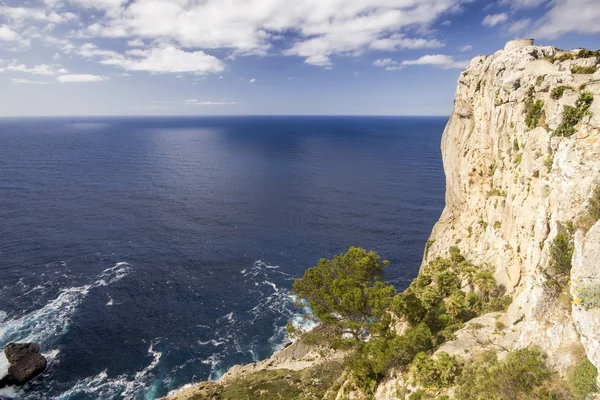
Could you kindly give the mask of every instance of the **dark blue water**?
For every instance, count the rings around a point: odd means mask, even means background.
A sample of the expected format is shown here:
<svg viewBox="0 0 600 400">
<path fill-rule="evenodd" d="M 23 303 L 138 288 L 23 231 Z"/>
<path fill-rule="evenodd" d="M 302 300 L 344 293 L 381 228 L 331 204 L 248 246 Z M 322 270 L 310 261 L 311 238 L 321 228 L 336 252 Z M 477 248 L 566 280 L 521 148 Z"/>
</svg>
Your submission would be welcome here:
<svg viewBox="0 0 600 400">
<path fill-rule="evenodd" d="M 32 399 L 50 398 L 71 399 L 155 398 L 188 383 L 216 377 L 233 364 L 263 360 L 284 343 L 284 327 L 290 319 L 302 322 L 288 293 L 292 280 L 322 257 L 329 257 L 354 245 L 373 249 L 392 262 L 386 276 L 401 290 L 416 274 L 427 238 L 443 207 L 444 182 L 439 145 L 446 118 L 330 117 L 238 117 L 234 118 L 0 119 L 0 346 L 10 341 L 37 341 L 51 361 L 47 372 L 17 394 Z"/>
</svg>

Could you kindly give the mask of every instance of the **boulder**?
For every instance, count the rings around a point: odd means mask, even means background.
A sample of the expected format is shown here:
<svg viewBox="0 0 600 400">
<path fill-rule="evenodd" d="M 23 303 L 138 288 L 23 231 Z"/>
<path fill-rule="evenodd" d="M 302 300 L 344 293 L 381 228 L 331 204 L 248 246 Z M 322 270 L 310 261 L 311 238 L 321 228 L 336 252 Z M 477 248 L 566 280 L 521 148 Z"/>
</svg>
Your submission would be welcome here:
<svg viewBox="0 0 600 400">
<path fill-rule="evenodd" d="M 31 380 L 45 370 L 48 361 L 41 355 L 39 346 L 35 343 L 10 343 L 4 347 L 4 354 L 9 363 L 8 374 L 0 379 L 0 387 L 8 385 L 17 385 L 22 386 Z"/>
</svg>

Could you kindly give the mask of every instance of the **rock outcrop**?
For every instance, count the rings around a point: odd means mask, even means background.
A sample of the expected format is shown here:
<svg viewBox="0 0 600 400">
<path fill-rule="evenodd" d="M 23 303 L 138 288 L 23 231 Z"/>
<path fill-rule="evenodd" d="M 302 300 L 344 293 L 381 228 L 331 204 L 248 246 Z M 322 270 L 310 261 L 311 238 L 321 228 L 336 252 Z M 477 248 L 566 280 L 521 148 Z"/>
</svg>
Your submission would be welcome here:
<svg viewBox="0 0 600 400">
<path fill-rule="evenodd" d="M 454 109 L 442 138 L 442 152 L 447 185 L 446 206 L 440 219 L 433 229 L 424 263 L 446 253 L 450 246 L 458 245 L 466 257 L 476 263 L 488 263 L 496 267 L 495 277 L 515 299 L 504 318 L 508 327 L 505 334 L 493 339 L 501 346 L 511 349 L 537 344 L 547 351 L 554 366 L 564 374 L 575 363 L 583 345 L 590 361 L 600 368 L 598 336 L 600 325 L 597 310 L 588 312 L 563 293 L 557 294 L 546 284 L 552 244 L 558 233 L 576 224 L 585 212 L 588 202 L 600 180 L 600 71 L 590 74 L 575 74 L 570 70 L 577 65 L 599 65 L 600 57 L 577 58 L 575 51 L 572 58 L 560 56 L 566 53 L 549 46 L 534 46 L 532 42 L 514 40 L 492 56 L 476 57 L 460 75 Z M 581 228 L 576 233 L 573 278 L 582 284 L 600 276 L 600 266 L 591 261 L 600 254 L 599 228 L 595 227 L 586 234 Z M 563 121 L 564 106 L 574 106 L 583 92 L 591 93 L 595 99 L 569 138 L 553 135 Z M 527 125 L 528 112 L 536 101 L 542 105 L 538 123 Z M 564 91 L 559 96 L 554 89 L 562 86 Z M 454 344 L 450 342 L 441 349 L 446 351 Z"/>
<path fill-rule="evenodd" d="M 17 385 L 22 386 L 34 378 L 46 369 L 47 361 L 41 354 L 39 346 L 35 343 L 10 343 L 4 347 L 4 354 L 9 364 L 7 373 L 4 377 L 0 377 L 0 388 L 9 385 Z"/>
<path fill-rule="evenodd" d="M 439 220 L 434 227 L 424 255 L 423 266 L 437 257 L 446 257 L 451 246 L 458 246 L 465 257 L 474 263 L 493 267 L 496 280 L 513 301 L 507 312 L 487 314 L 472 320 L 456 333 L 456 338 L 443 344 L 438 350 L 468 358 L 491 348 L 500 353 L 537 345 L 547 352 L 549 363 L 564 377 L 586 356 L 600 370 L 600 222 L 582 223 L 588 213 L 589 201 L 600 184 L 600 60 L 598 53 L 580 55 L 578 51 L 563 51 L 551 46 L 535 46 L 532 39 L 507 42 L 504 49 L 490 56 L 475 57 L 459 77 L 453 112 L 442 136 L 442 151 L 446 180 L 446 206 Z M 573 248 L 571 277 L 559 276 L 551 269 L 553 244 L 559 235 L 566 235 Z M 378 399 L 397 399 L 397 387 L 407 387 L 408 383 L 402 372 L 395 372 L 382 382 L 376 394 Z M 566 125 L 565 110 L 570 108 L 578 115 Z M 560 285 L 551 283 L 553 274 L 563 281 Z M 583 105 L 590 95 L 594 100 Z"/>
</svg>

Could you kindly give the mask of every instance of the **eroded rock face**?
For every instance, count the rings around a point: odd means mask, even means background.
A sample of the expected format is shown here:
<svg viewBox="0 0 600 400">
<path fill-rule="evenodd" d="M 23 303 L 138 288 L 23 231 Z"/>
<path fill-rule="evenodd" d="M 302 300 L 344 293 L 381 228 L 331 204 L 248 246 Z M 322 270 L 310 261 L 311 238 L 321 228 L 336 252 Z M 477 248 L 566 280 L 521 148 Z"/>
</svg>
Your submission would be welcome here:
<svg viewBox="0 0 600 400">
<path fill-rule="evenodd" d="M 8 385 L 23 385 L 38 375 L 45 370 L 47 363 L 46 359 L 42 356 L 38 345 L 34 343 L 11 343 L 5 346 L 4 351 L 5 356 L 9 363 L 8 374 L 0 380 L 0 387 Z"/>
<path fill-rule="evenodd" d="M 572 317 L 570 299 L 566 296 L 553 296 L 544 283 L 551 245 L 558 232 L 571 222 L 575 223 L 584 211 L 595 187 L 600 181 L 600 72 L 588 75 L 571 73 L 572 65 L 599 65 L 598 57 L 560 62 L 547 60 L 560 53 L 556 48 L 519 41 L 508 45 L 493 55 L 476 57 L 460 75 L 454 109 L 442 138 L 442 152 L 447 185 L 446 206 L 430 237 L 431 243 L 423 264 L 439 256 L 446 257 L 450 246 L 458 245 L 467 259 L 479 264 L 488 263 L 496 267 L 495 277 L 515 300 L 504 317 L 511 337 L 510 348 L 514 349 L 536 344 L 549 353 L 550 360 L 561 373 L 566 373 L 581 352 L 580 333 L 585 332 L 600 332 L 600 318 L 575 306 Z M 582 91 L 590 92 L 596 98 L 572 137 L 551 136 L 562 121 L 564 105 L 574 106 Z M 526 125 L 527 105 L 539 100 L 543 101 L 543 115 L 535 128 Z M 583 254 L 591 252 L 593 242 L 599 243 L 592 229 L 585 240 L 583 233 L 579 233 Z M 587 355 L 599 367 L 598 336 L 593 336 L 596 346 L 584 343 Z M 568 86 L 561 98 L 552 98 L 552 90 L 559 86 Z"/>
<path fill-rule="evenodd" d="M 586 296 L 591 296 L 585 290 L 593 287 L 595 292 L 600 299 L 600 221 L 590 229 L 587 235 L 582 232 L 578 232 L 575 242 L 575 250 L 573 258 L 573 267 L 571 275 L 572 283 L 570 288 L 572 296 L 575 300 L 572 309 L 572 316 L 581 338 L 582 343 L 591 362 L 600 367 L 600 308 L 594 307 L 586 307 Z"/>
</svg>

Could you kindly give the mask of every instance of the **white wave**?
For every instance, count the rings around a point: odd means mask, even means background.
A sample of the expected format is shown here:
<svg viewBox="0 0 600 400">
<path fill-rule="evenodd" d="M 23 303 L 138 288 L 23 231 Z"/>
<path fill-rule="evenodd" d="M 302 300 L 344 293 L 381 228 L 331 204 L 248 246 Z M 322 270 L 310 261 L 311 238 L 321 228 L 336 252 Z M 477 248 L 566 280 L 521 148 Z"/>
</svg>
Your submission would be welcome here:
<svg viewBox="0 0 600 400">
<path fill-rule="evenodd" d="M 206 345 L 210 344 L 216 347 L 220 346 L 226 343 L 225 341 L 218 341 L 214 339 L 210 339 L 212 340 L 204 341 L 199 341 L 198 343 L 201 345 Z"/>
<path fill-rule="evenodd" d="M 77 382 L 74 386 L 57 397 L 58 400 L 67 400 L 76 395 L 87 395 L 91 398 L 98 399 L 107 399 L 122 398 L 126 400 L 136 399 L 143 390 L 152 391 L 152 371 L 158 364 L 162 355 L 161 352 L 154 350 L 154 346 L 157 342 L 153 341 L 148 350 L 148 352 L 153 358 L 151 363 L 133 376 L 123 374 L 113 378 L 109 378 L 106 370 L 105 370 L 94 376 L 83 379 Z M 153 393 L 148 393 L 149 398 L 153 398 Z"/>
<path fill-rule="evenodd" d="M 126 263 L 119 263 L 112 267 L 104 270 L 92 284 L 76 287 L 67 288 L 60 291 L 57 297 L 49 302 L 43 307 L 30 313 L 14 319 L 6 320 L 6 313 L 1 314 L 2 324 L 0 328 L 0 345 L 3 346 L 7 343 L 16 341 L 25 342 L 35 342 L 44 347 L 45 343 L 62 335 L 68 331 L 71 319 L 77 308 L 92 288 L 104 286 L 114 283 L 126 276 L 130 271 L 130 266 Z"/>
<path fill-rule="evenodd" d="M 114 303 L 113 298 L 109 295 L 107 295 L 109 299 L 107 303 L 106 302 L 106 306 L 112 306 Z"/>
<path fill-rule="evenodd" d="M 1 389 L 0 390 L 0 398 L 15 399 L 22 399 L 23 397 L 22 389 L 15 386 L 7 386 Z"/>
<path fill-rule="evenodd" d="M 3 351 L 0 351 L 0 379 L 1 379 L 7 375 L 10 364 L 7 359 Z"/>
</svg>

